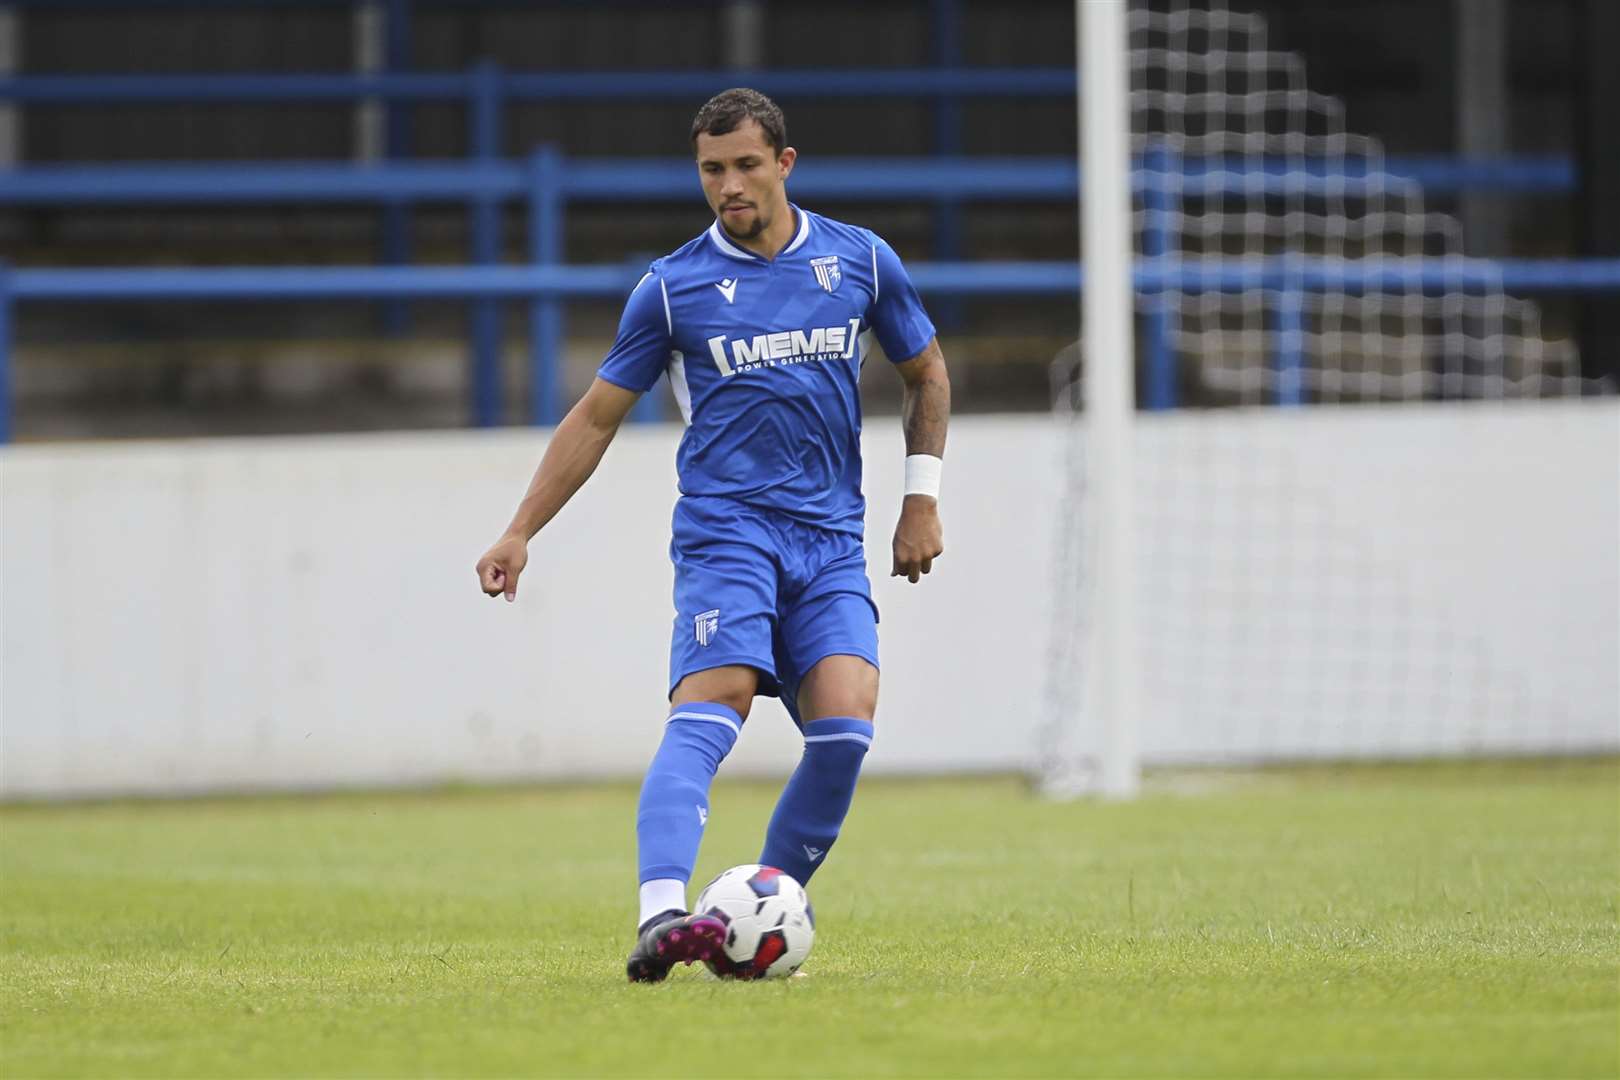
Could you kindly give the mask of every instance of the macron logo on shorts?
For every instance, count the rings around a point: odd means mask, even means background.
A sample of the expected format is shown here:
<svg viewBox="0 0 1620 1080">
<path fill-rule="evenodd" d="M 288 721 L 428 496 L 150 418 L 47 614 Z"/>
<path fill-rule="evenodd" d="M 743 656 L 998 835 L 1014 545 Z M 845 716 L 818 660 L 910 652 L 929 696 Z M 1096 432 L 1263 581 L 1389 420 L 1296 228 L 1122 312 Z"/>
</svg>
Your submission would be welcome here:
<svg viewBox="0 0 1620 1080">
<path fill-rule="evenodd" d="M 719 609 L 715 609 L 696 615 L 694 621 L 695 636 L 698 646 L 707 647 L 718 633 Z"/>
</svg>

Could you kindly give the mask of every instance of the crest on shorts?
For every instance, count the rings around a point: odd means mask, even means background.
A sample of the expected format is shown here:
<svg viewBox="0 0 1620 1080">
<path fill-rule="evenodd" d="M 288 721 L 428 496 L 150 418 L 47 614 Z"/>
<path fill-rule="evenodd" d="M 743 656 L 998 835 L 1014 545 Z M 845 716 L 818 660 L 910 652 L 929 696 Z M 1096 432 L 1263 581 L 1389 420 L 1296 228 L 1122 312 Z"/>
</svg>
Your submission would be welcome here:
<svg viewBox="0 0 1620 1080">
<path fill-rule="evenodd" d="M 841 275 L 838 256 L 834 255 L 813 258 L 808 260 L 818 282 L 824 290 L 830 293 L 837 289 L 841 281 Z"/>
<path fill-rule="evenodd" d="M 699 646 L 707 647 L 718 633 L 719 609 L 714 609 L 696 615 L 694 619 L 695 638 Z"/>
</svg>

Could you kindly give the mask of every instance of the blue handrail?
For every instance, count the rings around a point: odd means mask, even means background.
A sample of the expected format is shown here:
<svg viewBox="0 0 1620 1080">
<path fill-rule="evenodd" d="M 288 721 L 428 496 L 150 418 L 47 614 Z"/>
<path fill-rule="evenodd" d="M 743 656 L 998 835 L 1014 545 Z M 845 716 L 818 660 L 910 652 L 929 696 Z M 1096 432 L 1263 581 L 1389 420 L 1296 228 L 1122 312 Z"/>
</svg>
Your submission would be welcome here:
<svg viewBox="0 0 1620 1080">
<path fill-rule="evenodd" d="M 742 82 L 775 97 L 792 98 L 1073 96 L 1077 84 L 1074 69 L 1067 68 L 815 69 L 740 72 L 729 69 L 591 72 L 500 72 L 492 90 L 507 98 L 521 101 L 590 100 L 699 99 Z M 194 74 L 154 75 L 17 75 L 0 77 L 0 99 L 25 104 L 116 106 L 127 104 L 221 102 L 354 101 L 366 98 L 424 101 L 472 97 L 478 90 L 476 71 L 420 73 Z"/>
<path fill-rule="evenodd" d="M 32 75 L 0 77 L 0 101 L 35 104 L 111 106 L 154 103 L 318 101 L 351 102 L 371 98 L 399 102 L 465 99 L 476 112 L 498 117 L 503 101 L 695 99 L 744 80 L 765 92 L 785 98 L 917 97 L 956 101 L 965 98 L 1067 96 L 1075 92 L 1075 72 L 1069 68 L 808 69 L 776 71 L 685 70 L 594 72 L 508 72 L 486 63 L 462 72 L 432 73 L 188 74 L 172 75 Z M 1575 169 L 1567 158 L 1536 157 L 1477 162 L 1434 155 L 1377 162 L 1352 160 L 1301 165 L 1279 162 L 1275 171 L 1307 171 L 1341 180 L 1379 172 L 1408 177 L 1432 190 L 1479 190 L 1565 192 L 1575 189 Z M 1219 159 L 1206 159 L 1202 165 L 1190 164 L 1186 176 L 1191 181 L 1207 171 L 1225 171 Z M 476 157 L 492 156 L 487 146 Z"/>
<path fill-rule="evenodd" d="M 449 201 L 524 198 L 528 193 L 528 172 L 523 162 L 493 160 L 469 162 L 404 162 L 373 165 L 321 162 L 249 165 L 46 165 L 0 170 L 0 205 L 163 204 Z M 1181 197 L 1252 192 L 1353 197 L 1415 183 L 1430 191 L 1480 190 L 1522 194 L 1568 193 L 1577 184 L 1573 167 L 1561 158 L 1526 158 L 1480 161 L 1395 157 L 1373 170 L 1359 164 L 1331 173 L 1324 162 L 1266 162 L 1260 168 L 1181 158 L 1187 168 L 1171 177 Z M 1078 171 L 1073 160 L 1053 157 L 931 159 L 927 158 L 809 159 L 797 166 L 789 183 L 794 195 L 828 199 L 1070 199 L 1078 195 Z M 552 181 L 569 201 L 632 197 L 693 199 L 699 190 L 692 161 L 682 158 L 635 159 L 569 158 Z M 1139 191 L 1155 186 L 1153 166 L 1139 161 L 1135 180 Z"/>
<path fill-rule="evenodd" d="M 366 165 L 314 161 L 301 163 L 170 165 L 39 165 L 0 171 L 0 205 L 50 206 L 164 204 L 184 205 L 282 203 L 365 203 L 431 201 L 462 201 L 483 197 L 510 199 L 526 195 L 525 174 L 521 162 L 406 162 Z"/>
<path fill-rule="evenodd" d="M 11 324 L 15 302 L 44 300 L 85 302 L 197 300 L 246 301 L 363 299 L 390 297 L 470 299 L 527 298 L 535 305 L 533 406 L 536 423 L 556 417 L 556 387 L 547 366 L 557 351 L 561 318 L 544 319 L 564 298 L 621 298 L 641 275 L 640 265 L 551 265 L 496 267 L 135 269 L 0 269 L 0 443 L 9 440 Z M 1174 288 L 1185 292 L 1267 290 L 1297 299 L 1303 292 L 1340 289 L 1351 292 L 1480 291 L 1499 288 L 1519 292 L 1620 292 L 1620 259 L 1570 261 L 1433 258 L 1341 260 L 1293 256 L 1262 259 L 1143 259 L 1135 267 L 1135 287 L 1146 294 Z M 1074 262 L 1013 262 L 1005 263 L 919 263 L 910 268 L 916 286 L 925 293 L 950 296 L 1075 295 L 1083 284 L 1082 268 Z"/>
<path fill-rule="evenodd" d="M 622 298 L 646 270 L 642 263 L 620 264 L 406 267 L 130 268 L 8 269 L 5 289 L 14 300 L 117 301 L 217 300 L 224 301 L 348 300 L 387 297 L 458 299 L 493 297 Z M 1257 259 L 1228 258 L 1139 260 L 1133 273 L 1139 292 L 1325 291 L 1406 293 L 1477 292 L 1496 289 L 1525 293 L 1620 292 L 1620 259 L 1555 260 L 1442 257 L 1343 259 L 1296 256 Z M 916 263 L 907 268 L 918 289 L 926 293 L 965 296 L 1045 295 L 1078 293 L 1084 278 L 1082 267 L 1071 261 Z"/>
</svg>

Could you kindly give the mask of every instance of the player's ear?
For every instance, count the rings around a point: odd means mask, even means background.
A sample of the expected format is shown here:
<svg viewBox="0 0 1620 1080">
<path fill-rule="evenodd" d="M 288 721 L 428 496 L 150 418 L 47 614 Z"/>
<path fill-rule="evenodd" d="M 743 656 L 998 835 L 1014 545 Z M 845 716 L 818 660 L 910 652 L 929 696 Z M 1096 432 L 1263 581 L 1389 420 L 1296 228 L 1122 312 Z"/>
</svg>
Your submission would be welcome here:
<svg viewBox="0 0 1620 1080">
<path fill-rule="evenodd" d="M 797 153 L 796 149 L 790 146 L 783 149 L 778 158 L 780 178 L 785 181 L 791 172 L 796 161 Z"/>
</svg>

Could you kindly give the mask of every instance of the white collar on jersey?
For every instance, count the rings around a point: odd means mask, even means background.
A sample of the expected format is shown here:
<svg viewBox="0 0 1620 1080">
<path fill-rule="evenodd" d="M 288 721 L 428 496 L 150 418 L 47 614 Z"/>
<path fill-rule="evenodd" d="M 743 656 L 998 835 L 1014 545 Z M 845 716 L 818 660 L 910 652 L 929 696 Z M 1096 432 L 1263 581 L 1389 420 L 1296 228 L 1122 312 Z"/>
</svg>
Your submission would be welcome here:
<svg viewBox="0 0 1620 1080">
<path fill-rule="evenodd" d="M 767 261 L 763 257 L 737 246 L 728 239 L 717 220 L 709 227 L 708 234 L 711 240 L 721 252 L 729 257 L 745 261 L 758 262 Z M 807 241 L 810 231 L 810 216 L 794 205 L 789 203 L 791 209 L 798 217 L 799 227 L 794 239 L 777 256 L 789 254 L 801 247 Z"/>
</svg>

